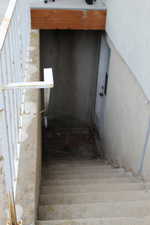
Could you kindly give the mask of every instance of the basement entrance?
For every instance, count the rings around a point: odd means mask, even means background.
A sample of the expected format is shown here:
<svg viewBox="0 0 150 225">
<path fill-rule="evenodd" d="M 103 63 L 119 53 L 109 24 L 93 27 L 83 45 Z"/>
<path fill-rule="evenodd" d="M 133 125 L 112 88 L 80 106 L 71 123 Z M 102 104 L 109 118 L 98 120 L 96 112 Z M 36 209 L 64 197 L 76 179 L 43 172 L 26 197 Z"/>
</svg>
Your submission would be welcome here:
<svg viewBox="0 0 150 225">
<path fill-rule="evenodd" d="M 96 31 L 41 31 L 41 70 L 47 67 L 52 67 L 54 78 L 54 87 L 51 93 L 47 114 L 48 118 L 48 127 L 43 129 L 43 141 L 44 139 L 42 178 L 38 211 L 38 225 L 80 225 L 96 225 L 104 224 L 108 225 L 133 224 L 147 224 L 145 218 L 149 215 L 150 205 L 147 199 L 149 199 L 149 192 L 145 191 L 145 184 L 144 184 L 123 169 L 104 160 L 100 146 L 97 142 L 96 128 L 102 126 L 100 122 L 103 118 L 102 114 L 99 110 L 102 105 L 107 93 L 107 86 L 108 76 L 98 76 L 107 73 L 109 51 L 106 52 L 106 40 L 101 37 L 101 33 Z M 99 51 L 100 53 L 100 63 L 98 63 L 99 59 Z M 100 101 L 101 97 L 104 100 Z"/>
<path fill-rule="evenodd" d="M 54 30 L 56 31 L 48 30 L 42 30 L 40 33 L 41 61 L 41 72 L 45 68 L 50 67 L 53 69 L 54 83 L 54 87 L 51 92 L 47 115 L 48 117 L 48 128 L 44 132 L 45 153 L 47 158 L 48 152 L 49 150 L 51 157 L 53 155 L 62 157 L 82 157 L 93 158 L 97 157 L 98 153 L 96 150 L 95 139 L 95 108 L 97 84 L 98 70 L 100 46 L 101 35 L 101 31 L 88 31 Z"/>
</svg>

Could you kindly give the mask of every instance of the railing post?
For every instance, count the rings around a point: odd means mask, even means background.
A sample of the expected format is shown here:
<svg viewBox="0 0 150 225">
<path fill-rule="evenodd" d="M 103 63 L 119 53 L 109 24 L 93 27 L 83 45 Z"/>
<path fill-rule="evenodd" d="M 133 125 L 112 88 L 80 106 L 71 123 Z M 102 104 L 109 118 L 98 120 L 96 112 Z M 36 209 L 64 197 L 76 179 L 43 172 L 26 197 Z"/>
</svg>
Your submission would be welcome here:
<svg viewBox="0 0 150 225">
<path fill-rule="evenodd" d="M 16 207 L 15 208 L 14 194 L 12 193 L 8 193 L 8 198 L 9 208 L 8 206 L 9 211 L 9 215 L 10 221 L 8 221 L 8 224 L 11 225 L 17 225 L 20 223 L 18 222 L 17 222 Z"/>
</svg>

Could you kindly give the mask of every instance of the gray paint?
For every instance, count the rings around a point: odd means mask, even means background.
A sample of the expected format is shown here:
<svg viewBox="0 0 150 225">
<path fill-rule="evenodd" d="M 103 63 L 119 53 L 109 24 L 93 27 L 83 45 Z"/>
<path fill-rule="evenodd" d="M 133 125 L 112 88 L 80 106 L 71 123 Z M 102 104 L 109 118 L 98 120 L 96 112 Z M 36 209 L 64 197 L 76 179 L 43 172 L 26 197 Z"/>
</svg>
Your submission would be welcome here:
<svg viewBox="0 0 150 225">
<path fill-rule="evenodd" d="M 115 46 L 117 50 L 121 56 L 125 61 L 142 88 L 147 98 L 150 100 L 150 86 L 149 88 L 150 80 L 150 68 L 149 64 L 150 54 L 150 31 L 149 27 L 150 15 L 150 0 L 132 0 L 134 1 L 128 0 L 123 1 L 117 0 L 106 0 L 107 10 L 107 24 L 106 29 L 109 36 Z"/>
<path fill-rule="evenodd" d="M 142 156 L 149 123 L 150 107 L 144 94 L 135 77 L 125 62 L 118 53 L 110 41 L 111 53 L 109 72 L 108 92 L 107 93 L 104 111 L 104 141 L 106 153 L 107 158 L 114 161 L 119 163 L 119 165 L 124 167 L 136 173 L 140 172 L 139 171 L 139 166 L 141 162 L 141 156 Z M 145 157 L 146 161 L 144 160 L 142 175 L 146 169 L 148 174 L 149 170 L 149 164 L 148 166 L 149 158 L 147 150 Z M 148 149 L 149 147 L 149 143 L 150 142 L 146 143 Z"/>
<path fill-rule="evenodd" d="M 98 66 L 99 45 L 100 41 L 100 32 L 96 31 L 69 31 L 41 31 L 41 69 L 48 67 L 52 67 L 53 69 L 54 80 L 55 86 L 51 92 L 51 98 L 49 106 L 49 110 L 48 115 L 49 119 L 56 119 L 63 120 L 67 124 L 69 120 L 69 125 L 73 126 L 72 121 L 79 121 L 85 123 L 83 124 L 91 125 L 93 121 L 95 112 L 95 105 L 96 89 Z"/>
</svg>

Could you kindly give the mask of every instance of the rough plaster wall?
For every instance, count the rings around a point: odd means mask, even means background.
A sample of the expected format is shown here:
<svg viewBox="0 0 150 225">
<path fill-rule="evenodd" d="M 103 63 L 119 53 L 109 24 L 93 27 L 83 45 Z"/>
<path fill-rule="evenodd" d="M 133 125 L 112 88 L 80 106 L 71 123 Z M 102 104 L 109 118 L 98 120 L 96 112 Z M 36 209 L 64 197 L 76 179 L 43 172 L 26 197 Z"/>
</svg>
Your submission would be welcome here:
<svg viewBox="0 0 150 225">
<path fill-rule="evenodd" d="M 25 108 L 23 116 L 23 129 L 21 149 L 20 157 L 19 170 L 17 189 L 16 194 L 17 192 L 17 202 L 23 209 L 23 225 L 35 224 L 37 210 L 38 200 L 38 195 L 40 182 L 41 166 L 41 126 L 40 103 L 40 91 L 37 89 L 27 89 L 25 96 Z M 31 41 L 29 50 L 30 52 L 29 65 L 29 69 L 26 75 L 26 81 L 39 81 L 40 77 L 39 58 L 39 32 L 33 30 L 31 33 Z"/>
<path fill-rule="evenodd" d="M 41 61 L 42 69 L 45 67 L 52 67 L 53 69 L 54 80 L 55 84 L 54 88 L 51 92 L 51 101 L 49 107 L 49 117 L 52 118 L 68 118 L 66 119 L 72 118 L 86 123 L 91 124 L 94 114 L 96 88 L 98 65 L 98 58 L 100 38 L 100 32 L 96 31 L 41 31 Z"/>
<path fill-rule="evenodd" d="M 105 148 L 108 158 L 118 162 L 122 166 L 126 167 L 127 169 L 131 169 L 135 172 L 138 172 L 140 165 L 143 152 L 145 139 L 148 126 L 150 111 L 150 106 L 147 102 L 147 100 L 143 93 L 143 92 L 138 83 L 126 64 L 122 59 L 115 49 L 111 45 L 111 55 L 109 72 L 108 91 L 106 99 L 105 107 L 104 126 L 104 136 Z"/>
<path fill-rule="evenodd" d="M 123 1 L 119 0 L 107 0 L 106 3 L 108 12 L 107 21 L 107 32 L 119 53 L 124 59 L 128 65 L 130 69 L 136 77 L 144 91 L 146 95 L 150 101 L 150 68 L 149 64 L 150 56 L 150 31 L 149 27 L 150 15 L 150 0 L 127 0 Z"/>
</svg>

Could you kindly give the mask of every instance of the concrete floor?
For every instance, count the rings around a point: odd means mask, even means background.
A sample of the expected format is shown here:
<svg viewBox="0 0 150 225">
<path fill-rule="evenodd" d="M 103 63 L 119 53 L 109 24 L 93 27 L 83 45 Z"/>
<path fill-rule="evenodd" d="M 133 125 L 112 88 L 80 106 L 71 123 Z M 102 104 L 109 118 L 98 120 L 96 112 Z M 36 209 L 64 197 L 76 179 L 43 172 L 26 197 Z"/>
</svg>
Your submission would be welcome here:
<svg viewBox="0 0 150 225">
<path fill-rule="evenodd" d="M 1 23 L 7 9 L 9 2 L 9 0 L 1 0 L 0 3 L 0 25 Z"/>
</svg>

